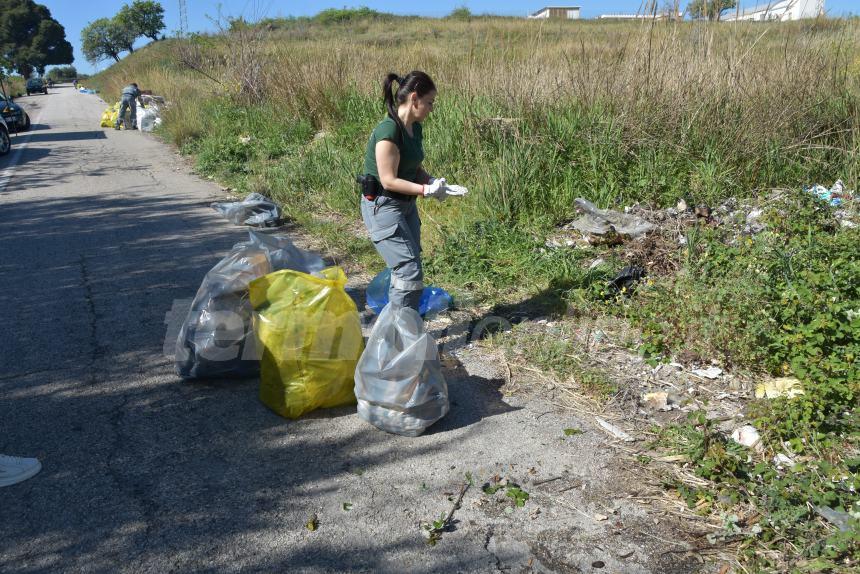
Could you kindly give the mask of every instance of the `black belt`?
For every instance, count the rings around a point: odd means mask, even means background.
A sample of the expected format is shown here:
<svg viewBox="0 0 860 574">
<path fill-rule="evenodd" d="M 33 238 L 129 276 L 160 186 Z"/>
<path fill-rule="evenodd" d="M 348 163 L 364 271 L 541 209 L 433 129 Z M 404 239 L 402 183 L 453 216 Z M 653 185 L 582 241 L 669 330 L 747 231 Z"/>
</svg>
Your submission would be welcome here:
<svg viewBox="0 0 860 574">
<path fill-rule="evenodd" d="M 360 184 L 361 192 L 364 197 L 370 201 L 374 200 L 379 196 L 389 197 L 403 201 L 414 201 L 416 197 L 415 195 L 402 194 L 402 193 L 386 190 L 374 176 L 363 174 L 356 177 L 356 181 Z"/>
</svg>

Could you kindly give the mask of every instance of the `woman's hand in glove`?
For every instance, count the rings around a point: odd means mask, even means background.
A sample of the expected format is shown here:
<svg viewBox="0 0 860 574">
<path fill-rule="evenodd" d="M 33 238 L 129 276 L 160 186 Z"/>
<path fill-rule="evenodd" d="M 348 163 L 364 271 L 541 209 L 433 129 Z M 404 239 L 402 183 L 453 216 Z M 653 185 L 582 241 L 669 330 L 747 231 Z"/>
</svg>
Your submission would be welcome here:
<svg viewBox="0 0 860 574">
<path fill-rule="evenodd" d="M 445 178 L 430 178 L 427 184 L 423 184 L 423 196 L 426 198 L 433 197 L 440 201 L 444 201 L 446 197 L 446 187 L 447 183 Z"/>
</svg>

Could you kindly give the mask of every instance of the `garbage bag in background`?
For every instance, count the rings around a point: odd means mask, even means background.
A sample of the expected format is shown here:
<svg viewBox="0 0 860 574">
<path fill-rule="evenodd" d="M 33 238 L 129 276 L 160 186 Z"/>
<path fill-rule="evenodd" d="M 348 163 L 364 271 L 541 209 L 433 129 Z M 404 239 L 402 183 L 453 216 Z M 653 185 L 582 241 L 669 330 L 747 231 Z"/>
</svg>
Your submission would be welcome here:
<svg viewBox="0 0 860 574">
<path fill-rule="evenodd" d="M 260 399 L 267 406 L 284 417 L 295 418 L 315 409 L 354 404 L 353 376 L 364 345 L 357 307 L 345 290 L 346 276 L 339 267 L 331 267 L 320 272 L 317 276 L 290 270 L 276 272 L 252 281 L 250 285 L 250 299 L 254 312 L 254 329 L 261 360 Z"/>
<path fill-rule="evenodd" d="M 322 270 L 325 265 L 319 256 L 299 249 L 285 236 L 249 231 L 250 240 L 234 246 L 230 253 L 207 273 L 193 301 L 187 317 L 181 328 L 177 339 L 175 360 L 177 373 L 184 379 L 205 378 L 244 378 L 257 376 L 259 372 L 259 361 L 252 329 L 252 311 L 248 294 L 248 287 L 251 281 L 276 270 L 291 269 L 312 273 Z"/>
<path fill-rule="evenodd" d="M 358 401 L 358 414 L 364 420 L 385 431 L 405 436 L 415 437 L 447 414 L 449 407 L 447 385 L 442 372 L 435 340 L 425 331 L 422 319 L 414 309 L 389 305 L 384 308 L 372 330 L 355 372 L 355 395 Z"/>
<path fill-rule="evenodd" d="M 258 226 L 272 225 L 278 222 L 280 218 L 279 209 L 275 203 L 259 193 L 252 193 L 240 202 L 216 202 L 211 204 L 212 208 L 219 212 L 234 224 L 242 224 Z"/>
<path fill-rule="evenodd" d="M 366 294 L 366 303 L 378 316 L 389 301 L 389 293 L 391 270 L 386 268 L 374 277 L 367 287 Z M 451 295 L 441 288 L 432 286 L 426 286 L 423 291 L 419 303 L 419 312 L 421 316 L 431 315 L 449 309 L 453 303 Z"/>
</svg>

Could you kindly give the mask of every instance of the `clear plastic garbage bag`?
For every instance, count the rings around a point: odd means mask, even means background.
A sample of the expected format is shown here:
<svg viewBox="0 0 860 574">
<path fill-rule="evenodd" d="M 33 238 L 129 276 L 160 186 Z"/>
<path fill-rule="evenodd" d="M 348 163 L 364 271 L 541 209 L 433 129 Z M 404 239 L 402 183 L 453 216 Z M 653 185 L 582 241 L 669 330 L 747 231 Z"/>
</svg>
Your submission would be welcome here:
<svg viewBox="0 0 860 574">
<path fill-rule="evenodd" d="M 258 376 L 259 360 L 252 328 L 252 312 L 248 291 L 250 282 L 273 271 L 285 269 L 293 269 L 310 273 L 318 272 L 324 268 L 324 261 L 315 254 L 298 249 L 286 236 L 249 231 L 250 240 L 234 246 L 230 253 L 207 273 L 193 301 L 187 317 L 181 328 L 177 339 L 175 361 L 177 373 L 185 379 L 202 378 L 242 378 Z"/>
<path fill-rule="evenodd" d="M 446 415 L 449 409 L 447 385 L 442 372 L 436 342 L 425 330 L 422 319 L 416 311 L 410 308 L 387 305 L 382 311 L 372 330 L 355 372 L 355 395 L 358 401 L 358 414 L 364 420 L 385 431 L 405 436 L 418 436 L 427 428 Z"/>
<path fill-rule="evenodd" d="M 250 298 L 254 311 L 254 328 L 261 357 L 260 398 L 265 405 L 284 417 L 296 418 L 312 410 L 354 404 L 353 375 L 364 344 L 357 307 L 345 290 L 346 276 L 340 268 L 332 267 L 313 275 L 288 270 L 271 273 L 250 283 Z"/>
<path fill-rule="evenodd" d="M 280 217 L 279 209 L 275 203 L 259 193 L 252 193 L 240 202 L 216 202 L 211 204 L 212 208 L 219 212 L 234 224 L 242 224 L 258 226 L 271 225 L 279 221 Z"/>
</svg>

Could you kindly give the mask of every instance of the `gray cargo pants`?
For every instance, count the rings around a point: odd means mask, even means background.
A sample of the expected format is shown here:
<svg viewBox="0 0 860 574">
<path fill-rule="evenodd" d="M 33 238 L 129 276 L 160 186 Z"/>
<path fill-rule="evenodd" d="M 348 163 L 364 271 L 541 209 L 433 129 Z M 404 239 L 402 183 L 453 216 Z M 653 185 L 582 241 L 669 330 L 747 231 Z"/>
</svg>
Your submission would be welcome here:
<svg viewBox="0 0 860 574">
<path fill-rule="evenodd" d="M 361 214 L 375 247 L 391 271 L 391 280 L 389 292 L 389 300 L 392 305 L 412 308 L 417 311 L 424 286 L 421 259 L 420 231 L 421 225 L 415 200 L 408 201 L 384 196 L 377 196 L 374 201 L 361 197 Z"/>
<path fill-rule="evenodd" d="M 119 128 L 121 123 L 124 121 L 126 111 L 130 109 L 131 115 L 131 126 L 137 128 L 136 101 L 134 97 L 129 97 L 123 96 L 119 110 L 115 127 Z M 125 126 L 128 130 L 128 125 Z"/>
</svg>

